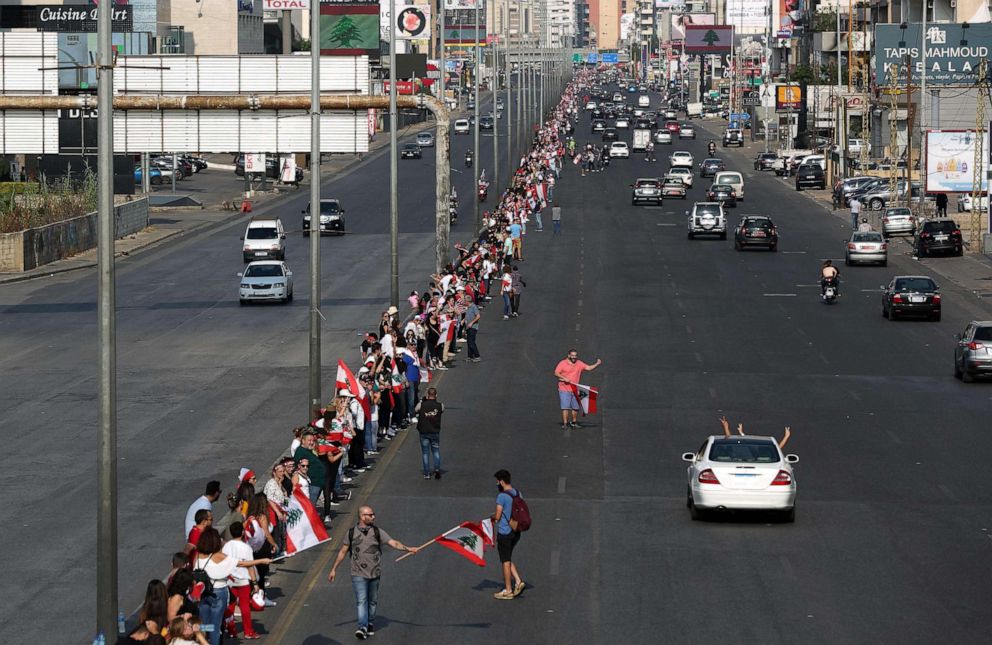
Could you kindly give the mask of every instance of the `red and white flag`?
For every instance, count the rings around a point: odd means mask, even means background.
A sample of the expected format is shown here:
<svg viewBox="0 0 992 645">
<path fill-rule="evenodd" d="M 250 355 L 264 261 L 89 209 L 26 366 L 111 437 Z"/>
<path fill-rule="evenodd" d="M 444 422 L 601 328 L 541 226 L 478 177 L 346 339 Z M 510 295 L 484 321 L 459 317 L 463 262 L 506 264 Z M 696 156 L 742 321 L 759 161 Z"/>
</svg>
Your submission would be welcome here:
<svg viewBox="0 0 992 645">
<path fill-rule="evenodd" d="M 484 551 L 489 539 L 480 523 L 465 522 L 435 538 L 435 542 L 461 555 L 479 566 L 485 566 Z"/>
<path fill-rule="evenodd" d="M 598 389 L 592 387 L 580 384 L 575 384 L 577 391 L 577 395 L 584 414 L 586 415 L 593 414 L 597 412 Z"/>
<path fill-rule="evenodd" d="M 450 341 L 454 337 L 455 329 L 454 320 L 444 320 L 441 324 L 437 345 L 441 346 Z"/>
<path fill-rule="evenodd" d="M 395 358 L 391 359 L 391 386 L 392 392 L 398 394 L 403 391 L 403 387 L 400 375 Z M 405 360 L 404 365 L 405 367 Z"/>
<path fill-rule="evenodd" d="M 325 527 L 312 503 L 299 485 L 288 498 L 288 504 L 286 524 L 286 554 L 294 554 L 317 545 L 329 539 Z"/>
<path fill-rule="evenodd" d="M 355 376 L 340 358 L 338 362 L 335 390 L 346 389 L 361 403 L 364 412 L 365 418 L 369 418 L 371 411 L 370 402 L 366 396 L 366 390 L 360 383 Z"/>
</svg>

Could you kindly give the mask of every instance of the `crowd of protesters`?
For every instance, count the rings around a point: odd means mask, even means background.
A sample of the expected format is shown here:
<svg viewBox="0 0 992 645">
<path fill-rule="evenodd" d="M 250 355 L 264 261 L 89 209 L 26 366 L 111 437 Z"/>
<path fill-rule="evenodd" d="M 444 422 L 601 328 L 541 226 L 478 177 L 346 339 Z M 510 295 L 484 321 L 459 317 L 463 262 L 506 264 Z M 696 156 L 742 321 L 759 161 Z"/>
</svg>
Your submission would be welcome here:
<svg viewBox="0 0 992 645">
<path fill-rule="evenodd" d="M 273 560 L 285 555 L 290 498 L 298 488 L 309 500 L 325 526 L 330 527 L 334 508 L 350 500 L 349 484 L 373 467 L 372 460 L 384 445 L 417 421 L 418 410 L 437 410 L 428 430 L 440 428 L 435 389 L 422 401 L 420 385 L 431 380 L 431 370 L 449 370 L 465 343 L 468 364 L 482 361 L 477 339 L 484 306 L 498 296 L 502 302 L 503 321 L 520 317 L 522 292 L 527 286 L 518 266 L 524 259 L 526 232 L 543 232 L 542 212 L 550 208 L 556 236 L 561 233 L 561 210 L 554 196 L 567 156 L 574 156 L 574 141 L 565 141 L 578 114 L 577 94 L 586 84 L 580 73 L 537 133 L 492 211 L 486 212 L 483 227 L 467 246 L 456 243 L 457 257 L 407 298 L 411 312 L 403 318 L 396 306 L 383 312 L 377 328 L 367 333 L 361 342 L 355 376 L 341 361 L 333 399 L 308 425 L 294 429 L 290 447 L 272 468 L 262 487 L 255 471 L 243 467 L 226 498 L 229 512 L 223 534 L 215 525 L 215 505 L 224 496 L 221 481 L 209 481 L 203 495 L 191 504 L 185 518 L 182 548 L 172 556 L 172 570 L 165 581 L 151 580 L 135 627 L 117 642 L 195 643 L 217 645 L 225 635 L 238 636 L 237 619 L 241 622 L 241 639 L 258 639 L 251 614 L 276 604 L 265 596 Z M 437 442 L 421 441 L 424 452 L 431 451 L 436 466 L 430 471 L 425 453 L 424 478 L 442 478 Z M 590 148 L 582 157 L 591 172 L 608 163 L 608 156 Z"/>
</svg>

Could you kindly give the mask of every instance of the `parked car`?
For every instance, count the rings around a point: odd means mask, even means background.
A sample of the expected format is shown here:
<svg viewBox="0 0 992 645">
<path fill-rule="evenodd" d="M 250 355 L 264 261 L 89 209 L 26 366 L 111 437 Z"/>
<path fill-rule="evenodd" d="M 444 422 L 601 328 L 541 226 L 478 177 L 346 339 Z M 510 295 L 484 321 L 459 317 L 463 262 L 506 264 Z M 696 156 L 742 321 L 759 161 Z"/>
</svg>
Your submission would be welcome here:
<svg viewBox="0 0 992 645">
<path fill-rule="evenodd" d="M 283 261 L 270 261 L 254 261 L 248 264 L 243 272 L 237 274 L 240 279 L 239 290 L 239 304 L 244 305 L 250 302 L 265 301 L 275 301 L 287 303 L 293 300 L 293 274 Z"/>
<path fill-rule="evenodd" d="M 687 187 L 680 177 L 668 175 L 663 179 L 662 190 L 663 197 L 676 197 L 683 200 L 687 199 Z"/>
<path fill-rule="evenodd" d="M 797 491 L 797 482 L 792 466 L 800 460 L 795 454 L 783 455 L 775 438 L 750 435 L 732 436 L 713 435 L 709 436 L 697 452 L 687 452 L 682 455 L 683 460 L 689 462 L 687 470 L 687 505 L 693 520 L 704 519 L 704 513 L 719 510 L 767 510 L 780 512 L 786 522 L 794 522 Z"/>
<path fill-rule="evenodd" d="M 737 204 L 736 193 L 731 185 L 725 184 L 712 184 L 707 191 L 707 199 L 713 202 L 717 202 L 730 207 L 736 207 Z"/>
<path fill-rule="evenodd" d="M 910 209 L 906 207 L 890 207 L 886 209 L 882 219 L 882 232 L 885 237 L 889 237 L 897 233 L 913 235 L 915 231 L 916 225 L 915 217 Z"/>
<path fill-rule="evenodd" d="M 772 220 L 766 216 L 748 215 L 741 218 L 735 231 L 735 249 L 740 251 L 746 247 L 763 246 L 772 252 L 777 251 L 778 239 L 778 232 Z"/>
<path fill-rule="evenodd" d="M 400 152 L 400 159 L 422 159 L 422 151 L 420 146 L 415 143 L 409 143 L 403 145 Z"/>
<path fill-rule="evenodd" d="M 801 164 L 796 171 L 795 186 L 796 190 L 800 192 L 804 188 L 816 188 L 821 190 L 826 188 L 826 176 L 822 167 L 816 164 Z"/>
<path fill-rule="evenodd" d="M 328 199 L 320 199 L 319 234 L 335 234 L 342 235 L 346 233 L 345 219 L 344 217 L 345 211 L 337 199 Z M 311 222 L 310 207 L 308 203 L 307 208 L 302 211 L 304 216 L 302 222 L 302 236 L 309 237 L 311 230 Z"/>
<path fill-rule="evenodd" d="M 914 254 L 918 257 L 926 257 L 936 252 L 943 253 L 952 253 L 959 256 L 963 254 L 963 238 L 959 227 L 953 219 L 947 218 L 939 218 L 925 221 L 919 226 L 914 239 Z"/>
<path fill-rule="evenodd" d="M 704 178 L 714 176 L 718 172 L 724 171 L 726 168 L 724 163 L 721 159 L 715 158 L 709 158 L 703 160 L 700 164 L 700 176 Z"/>
<path fill-rule="evenodd" d="M 645 202 L 649 203 L 662 204 L 663 200 L 661 181 L 656 178 L 638 178 L 632 186 L 632 205 L 636 205 Z"/>
<path fill-rule="evenodd" d="M 973 199 L 971 193 L 965 193 L 960 195 L 957 202 L 957 212 L 972 212 Z M 979 207 L 981 212 L 988 212 L 989 204 L 987 196 L 982 196 L 978 198 Z"/>
<path fill-rule="evenodd" d="M 754 169 L 759 171 L 770 170 L 773 168 L 774 163 L 778 157 L 775 153 L 760 153 L 756 158 L 754 162 Z"/>
<path fill-rule="evenodd" d="M 887 252 L 888 244 L 881 233 L 874 231 L 863 232 L 855 231 L 847 242 L 845 256 L 845 264 L 849 266 L 866 263 L 877 264 L 884 267 L 887 263 Z"/>
<path fill-rule="evenodd" d="M 149 181 L 151 185 L 161 185 L 163 181 L 162 171 L 154 166 L 150 166 L 149 173 Z M 136 165 L 134 171 L 134 181 L 138 184 L 142 183 L 143 175 L 141 165 Z"/>
<path fill-rule="evenodd" d="M 696 202 L 693 206 L 692 211 L 685 211 L 688 218 L 687 225 L 687 237 L 691 240 L 700 235 L 718 235 L 720 239 L 726 239 L 726 218 L 721 204 L 713 202 Z"/>
<path fill-rule="evenodd" d="M 882 316 L 892 321 L 904 315 L 924 316 L 933 321 L 941 321 L 941 297 L 939 293 L 939 287 L 935 281 L 928 276 L 903 275 L 894 277 L 889 284 L 882 286 Z"/>
<path fill-rule="evenodd" d="M 970 321 L 966 327 L 963 333 L 956 336 L 957 342 L 954 353 L 954 372 L 956 377 L 961 379 L 965 382 L 972 382 L 976 376 L 980 376 L 992 374 L 992 321 Z"/>
</svg>

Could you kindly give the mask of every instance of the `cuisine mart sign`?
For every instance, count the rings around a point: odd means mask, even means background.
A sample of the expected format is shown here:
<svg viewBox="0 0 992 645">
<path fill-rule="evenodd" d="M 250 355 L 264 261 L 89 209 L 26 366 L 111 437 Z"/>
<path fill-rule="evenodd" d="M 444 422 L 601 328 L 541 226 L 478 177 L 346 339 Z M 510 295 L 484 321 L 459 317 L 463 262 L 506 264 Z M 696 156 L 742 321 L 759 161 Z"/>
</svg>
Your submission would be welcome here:
<svg viewBox="0 0 992 645">
<path fill-rule="evenodd" d="M 989 59 L 992 49 L 992 23 L 971 24 L 966 28 L 961 24 L 940 23 L 928 26 L 925 35 L 926 61 L 924 70 L 922 31 L 920 23 L 911 23 L 904 30 L 897 24 L 876 24 L 874 45 L 876 78 L 879 85 L 891 85 L 892 69 L 898 73 L 899 84 L 906 82 L 906 59 L 908 55 L 913 84 L 919 84 L 925 72 L 927 83 L 944 85 L 959 84 L 972 84 L 977 83 L 980 60 Z"/>
</svg>

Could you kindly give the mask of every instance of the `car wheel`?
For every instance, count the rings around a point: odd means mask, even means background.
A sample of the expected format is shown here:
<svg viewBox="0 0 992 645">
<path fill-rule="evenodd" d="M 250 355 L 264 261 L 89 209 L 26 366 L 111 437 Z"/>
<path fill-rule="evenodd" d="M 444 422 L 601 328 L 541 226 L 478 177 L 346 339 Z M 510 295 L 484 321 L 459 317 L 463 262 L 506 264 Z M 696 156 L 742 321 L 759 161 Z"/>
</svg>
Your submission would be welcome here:
<svg viewBox="0 0 992 645">
<path fill-rule="evenodd" d="M 937 312 L 937 313 L 932 315 L 930 318 L 931 321 L 936 322 L 940 322 L 941 318 L 941 312 Z"/>
<path fill-rule="evenodd" d="M 797 183 L 795 186 L 795 190 L 798 192 L 801 192 L 802 190 L 801 186 Z"/>
<path fill-rule="evenodd" d="M 883 205 L 883 201 L 879 198 L 875 198 L 869 201 L 869 206 L 870 210 L 877 211 L 882 209 Z"/>
<path fill-rule="evenodd" d="M 244 306 L 248 303 L 245 300 L 239 299 L 239 304 L 240 306 Z"/>
<path fill-rule="evenodd" d="M 772 252 L 777 252 L 777 244 L 773 244 L 769 246 L 769 251 Z"/>
<path fill-rule="evenodd" d="M 291 289 L 287 298 L 288 302 L 292 302 L 294 297 L 294 293 L 292 289 Z"/>
<path fill-rule="evenodd" d="M 303 231 L 302 234 L 303 237 L 309 237 L 310 234 L 309 231 Z"/>
<path fill-rule="evenodd" d="M 845 259 L 845 265 L 847 266 L 851 266 L 852 264 L 849 256 L 846 256 Z"/>
<path fill-rule="evenodd" d="M 894 310 L 890 310 L 889 313 L 889 317 L 888 315 L 889 320 L 893 322 L 897 321 L 897 314 Z"/>
<path fill-rule="evenodd" d="M 974 376 L 965 369 L 961 374 L 962 381 L 966 383 L 970 383 L 974 382 Z"/>
<path fill-rule="evenodd" d="M 883 318 L 889 318 L 889 312 L 885 306 L 883 305 L 881 310 L 881 314 Z"/>
<path fill-rule="evenodd" d="M 637 201 L 632 199 L 631 204 L 635 206 L 637 205 Z"/>
<path fill-rule="evenodd" d="M 741 251 L 741 246 L 738 240 L 736 238 L 734 241 L 734 249 L 737 251 Z"/>
<path fill-rule="evenodd" d="M 783 522 L 788 523 L 795 523 L 795 505 L 793 507 L 783 512 L 781 517 Z"/>
<path fill-rule="evenodd" d="M 162 183 L 162 179 L 161 175 L 156 177 L 151 177 L 150 181 L 151 185 L 161 185 Z"/>
<path fill-rule="evenodd" d="M 727 235 L 726 232 L 720 234 L 720 240 L 725 240 L 727 239 Z"/>
<path fill-rule="evenodd" d="M 880 262 L 880 266 L 884 268 L 885 267 L 887 266 L 887 260 L 882 260 L 884 261 Z"/>
<path fill-rule="evenodd" d="M 689 240 L 693 240 L 694 239 L 694 235 L 692 232 L 688 232 L 687 236 Z"/>
<path fill-rule="evenodd" d="M 957 362 L 958 361 L 955 361 L 954 368 L 954 375 L 956 379 L 962 380 L 963 378 L 963 372 L 960 368 Z"/>
<path fill-rule="evenodd" d="M 956 251 L 955 254 L 956 256 L 961 257 L 963 254 L 963 247 L 959 247 Z"/>
<path fill-rule="evenodd" d="M 694 521 L 700 521 L 705 519 L 704 512 L 700 509 L 696 507 L 690 495 L 688 499 L 688 506 L 690 513 L 690 518 Z"/>
</svg>

